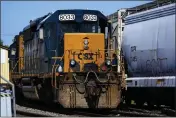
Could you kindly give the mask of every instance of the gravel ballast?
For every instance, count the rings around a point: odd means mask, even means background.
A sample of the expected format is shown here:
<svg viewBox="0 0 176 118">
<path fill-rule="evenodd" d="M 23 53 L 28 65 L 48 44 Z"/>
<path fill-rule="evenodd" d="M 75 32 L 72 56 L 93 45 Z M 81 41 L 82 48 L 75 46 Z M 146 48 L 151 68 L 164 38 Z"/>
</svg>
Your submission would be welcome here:
<svg viewBox="0 0 176 118">
<path fill-rule="evenodd" d="M 38 109 L 30 108 L 18 105 L 16 105 L 16 110 L 19 111 L 27 112 L 35 114 L 47 116 L 54 117 L 68 117 L 68 115 L 55 113 L 46 111 L 43 111 Z"/>
</svg>

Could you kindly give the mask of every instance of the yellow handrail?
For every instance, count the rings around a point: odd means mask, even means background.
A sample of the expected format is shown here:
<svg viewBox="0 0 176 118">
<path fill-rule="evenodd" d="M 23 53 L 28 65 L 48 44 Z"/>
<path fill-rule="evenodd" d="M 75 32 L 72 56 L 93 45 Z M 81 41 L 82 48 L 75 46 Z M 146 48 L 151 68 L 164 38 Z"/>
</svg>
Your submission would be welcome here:
<svg viewBox="0 0 176 118">
<path fill-rule="evenodd" d="M 52 85 L 52 87 L 54 87 L 57 88 L 57 86 L 56 86 L 56 70 L 59 65 L 60 64 L 56 65 L 56 63 L 58 59 L 62 60 L 63 59 L 64 55 L 62 57 L 52 57 L 52 59 L 54 59 L 55 61 L 54 61 L 54 64 L 52 68 L 52 80 L 51 80 L 51 85 Z M 54 74 L 54 82 L 55 82 L 55 84 L 53 85 L 53 74 Z M 55 67 L 55 71 L 54 71 L 54 67 Z M 55 66 L 56 66 L 56 67 Z"/>
<path fill-rule="evenodd" d="M 12 72 L 13 72 L 19 62 L 19 59 L 16 63 L 16 64 L 12 70 Z"/>
</svg>

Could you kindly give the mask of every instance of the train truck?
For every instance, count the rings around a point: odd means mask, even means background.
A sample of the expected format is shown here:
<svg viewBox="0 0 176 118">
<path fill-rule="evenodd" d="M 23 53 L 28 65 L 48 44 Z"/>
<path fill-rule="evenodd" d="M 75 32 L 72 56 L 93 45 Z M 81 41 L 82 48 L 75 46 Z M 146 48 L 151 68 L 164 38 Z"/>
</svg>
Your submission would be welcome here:
<svg viewBox="0 0 176 118">
<path fill-rule="evenodd" d="M 74 10 L 58 10 L 53 13 L 50 13 L 42 17 L 30 21 L 29 25 L 24 28 L 15 38 L 13 43 L 11 44 L 9 56 L 10 60 L 10 71 L 11 81 L 16 85 L 16 94 L 17 100 L 24 98 L 39 100 L 44 102 L 47 104 L 54 103 L 59 104 L 64 108 L 91 108 L 95 109 L 102 108 L 117 108 L 121 101 L 121 94 L 125 87 L 124 80 L 124 72 L 123 68 L 118 69 L 117 65 L 123 64 L 123 57 L 118 53 L 117 55 L 117 50 L 113 50 L 111 44 L 112 33 L 111 28 L 111 24 L 106 17 L 100 11 L 94 10 L 86 10 L 76 9 Z"/>
<path fill-rule="evenodd" d="M 146 103 L 149 105 L 168 105 L 174 107 L 175 103 L 176 73 L 176 61 L 175 57 L 176 51 L 175 53 L 176 48 L 175 43 L 175 18 L 176 10 L 175 3 L 170 4 L 148 10 L 136 13 L 129 15 L 125 18 L 125 24 L 123 33 L 122 48 L 124 56 L 126 72 L 128 76 L 126 80 L 127 85 L 126 100 L 125 98 L 127 104 L 131 104 L 131 100 L 134 100 L 136 104 L 140 106 Z"/>
</svg>

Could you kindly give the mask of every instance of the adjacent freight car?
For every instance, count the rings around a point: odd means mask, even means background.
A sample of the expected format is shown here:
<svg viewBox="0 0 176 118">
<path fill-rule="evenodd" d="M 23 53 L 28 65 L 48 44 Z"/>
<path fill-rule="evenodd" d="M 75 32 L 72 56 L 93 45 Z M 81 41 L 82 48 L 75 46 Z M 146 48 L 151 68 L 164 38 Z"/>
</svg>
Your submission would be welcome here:
<svg viewBox="0 0 176 118">
<path fill-rule="evenodd" d="M 126 80 L 127 84 L 126 101 L 129 104 L 131 100 L 135 100 L 138 105 L 142 105 L 146 102 L 150 105 L 166 105 L 175 106 L 175 95 L 176 79 L 175 74 L 176 76 L 175 42 L 175 18 L 176 10 L 175 3 L 174 3 L 160 7 L 137 13 L 130 15 L 125 18 L 125 25 L 123 35 L 122 48 L 126 64 L 128 78 Z"/>
<path fill-rule="evenodd" d="M 117 65 L 122 63 L 122 56 L 118 61 L 117 57 L 118 55 L 116 50 L 111 49 L 111 23 L 109 23 L 107 18 L 100 12 L 95 10 L 57 10 L 56 12 L 48 14 L 35 20 L 29 22 L 31 24 L 24 28 L 24 30 L 17 35 L 13 43 L 10 47 L 10 54 L 9 56 L 10 60 L 11 80 L 15 83 L 17 91 L 17 99 L 24 97 L 31 99 L 40 100 L 49 103 L 55 102 L 61 105 L 65 108 L 116 108 L 121 101 L 121 92 L 124 87 L 124 73 L 123 69 L 118 70 Z"/>
</svg>

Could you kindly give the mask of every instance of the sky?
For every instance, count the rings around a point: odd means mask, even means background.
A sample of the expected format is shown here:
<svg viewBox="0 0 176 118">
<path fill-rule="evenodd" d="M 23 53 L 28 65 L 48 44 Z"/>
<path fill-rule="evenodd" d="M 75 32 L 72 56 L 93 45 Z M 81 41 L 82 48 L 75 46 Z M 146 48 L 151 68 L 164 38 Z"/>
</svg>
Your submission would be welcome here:
<svg viewBox="0 0 176 118">
<path fill-rule="evenodd" d="M 29 21 L 42 16 L 50 12 L 53 12 L 60 9 L 89 9 L 98 10 L 104 13 L 104 15 L 109 15 L 115 12 L 119 9 L 124 8 L 128 8 L 133 7 L 150 2 L 149 0 L 134 1 L 130 0 L 128 1 L 1 1 L 1 41 L 2 39 L 5 45 L 9 45 L 12 43 L 12 39 L 13 39 L 15 35 L 19 34 L 20 30 L 21 32 L 25 26 L 29 25 Z"/>
</svg>

